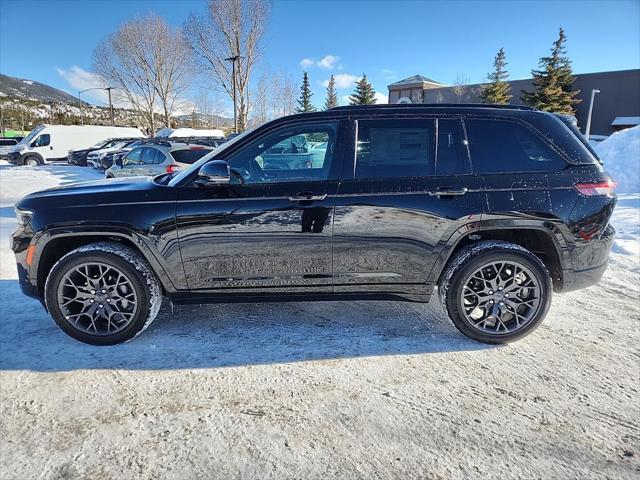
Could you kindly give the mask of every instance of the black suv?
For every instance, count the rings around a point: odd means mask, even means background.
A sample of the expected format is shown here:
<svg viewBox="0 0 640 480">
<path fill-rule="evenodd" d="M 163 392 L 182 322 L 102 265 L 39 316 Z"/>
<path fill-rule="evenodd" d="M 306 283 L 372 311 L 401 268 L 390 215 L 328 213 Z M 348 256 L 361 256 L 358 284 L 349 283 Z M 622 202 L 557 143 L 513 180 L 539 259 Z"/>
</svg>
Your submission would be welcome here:
<svg viewBox="0 0 640 480">
<path fill-rule="evenodd" d="M 614 232 L 609 222 L 615 203 L 613 184 L 590 147 L 567 118 L 526 108 L 471 105 L 383 105 L 366 107 L 346 107 L 277 119 L 226 143 L 184 171 L 150 178 L 132 178 L 84 183 L 30 194 L 15 205 L 20 226 L 11 239 L 23 292 L 40 299 L 62 330 L 80 341 L 100 345 L 120 343 L 140 334 L 157 315 L 163 295 L 176 302 L 356 299 L 400 299 L 428 302 L 436 285 L 449 316 L 459 331 L 480 342 L 503 343 L 526 336 L 541 323 L 550 305 L 552 291 L 567 291 L 596 284 L 605 270 Z"/>
</svg>

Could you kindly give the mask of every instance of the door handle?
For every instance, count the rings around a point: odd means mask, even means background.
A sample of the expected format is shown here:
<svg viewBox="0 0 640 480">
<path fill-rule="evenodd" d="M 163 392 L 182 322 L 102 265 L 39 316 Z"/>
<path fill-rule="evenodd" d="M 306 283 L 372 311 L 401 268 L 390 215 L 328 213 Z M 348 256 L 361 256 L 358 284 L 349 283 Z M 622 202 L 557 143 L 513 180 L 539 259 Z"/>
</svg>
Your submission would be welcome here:
<svg viewBox="0 0 640 480">
<path fill-rule="evenodd" d="M 303 193 L 297 195 L 288 197 L 288 200 L 292 202 L 315 201 L 321 201 L 326 199 L 328 194 L 316 195 L 309 194 Z"/>
<path fill-rule="evenodd" d="M 427 193 L 431 196 L 458 196 L 465 195 L 469 190 L 465 187 L 461 187 L 463 188 L 456 189 L 452 187 L 439 187 L 434 191 L 430 191 Z"/>
</svg>

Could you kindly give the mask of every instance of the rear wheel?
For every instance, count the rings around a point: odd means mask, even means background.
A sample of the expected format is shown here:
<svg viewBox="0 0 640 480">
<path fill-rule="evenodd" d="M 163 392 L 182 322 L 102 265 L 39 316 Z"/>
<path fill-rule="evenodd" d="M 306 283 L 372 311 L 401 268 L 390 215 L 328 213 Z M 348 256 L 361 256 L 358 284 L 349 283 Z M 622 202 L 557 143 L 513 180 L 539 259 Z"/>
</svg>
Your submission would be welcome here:
<svg viewBox="0 0 640 480">
<path fill-rule="evenodd" d="M 82 342 L 97 345 L 112 345 L 132 339 L 149 326 L 157 314 L 161 301 L 161 290 L 157 279 L 147 264 L 134 250 L 118 244 L 105 242 L 83 246 L 67 254 L 54 265 L 45 283 L 45 299 L 48 310 L 60 328 L 72 337 Z"/>
<path fill-rule="evenodd" d="M 532 332 L 543 320 L 549 308 L 552 292 L 551 278 L 545 266 L 534 254 L 520 246 L 506 242 L 487 241 L 474 244 L 462 250 L 450 264 L 441 282 L 441 296 L 448 314 L 456 327 L 467 336 L 478 341 L 488 343 L 506 343 L 520 339 Z"/>
</svg>

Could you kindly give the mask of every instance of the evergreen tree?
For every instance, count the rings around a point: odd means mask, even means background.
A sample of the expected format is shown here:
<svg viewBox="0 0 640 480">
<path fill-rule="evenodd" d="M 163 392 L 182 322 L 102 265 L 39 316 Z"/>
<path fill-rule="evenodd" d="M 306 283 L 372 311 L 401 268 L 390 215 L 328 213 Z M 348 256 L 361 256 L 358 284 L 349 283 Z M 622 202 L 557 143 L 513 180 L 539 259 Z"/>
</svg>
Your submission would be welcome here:
<svg viewBox="0 0 640 480">
<path fill-rule="evenodd" d="M 482 103 L 495 104 L 508 104 L 512 97 L 510 93 L 511 87 L 507 80 L 509 75 L 506 69 L 507 61 L 506 63 L 504 49 L 500 48 L 494 60 L 494 71 L 487 76 L 491 83 L 484 88 L 481 95 Z"/>
<path fill-rule="evenodd" d="M 582 101 L 574 98 L 580 90 L 571 91 L 571 85 L 575 79 L 572 74 L 571 62 L 567 56 L 564 44 L 566 40 L 564 30 L 560 28 L 558 39 L 554 42 L 551 55 L 540 59 L 539 65 L 540 69 L 532 71 L 533 83 L 535 90 L 531 92 L 523 91 L 522 99 L 527 104 L 540 110 L 574 115 L 574 105 Z"/>
<path fill-rule="evenodd" d="M 307 71 L 303 72 L 303 82 L 301 88 L 300 98 L 297 100 L 298 106 L 295 110 L 296 113 L 314 112 L 316 109 L 311 102 L 312 93 L 310 87 Z"/>
<path fill-rule="evenodd" d="M 324 110 L 328 110 L 337 106 L 338 105 L 337 93 L 335 87 L 335 78 L 333 74 L 332 74 L 329 80 L 327 88 L 326 101 L 325 99 Z"/>
<path fill-rule="evenodd" d="M 362 78 L 356 82 L 356 86 L 353 94 L 349 96 L 350 105 L 371 105 L 376 104 L 375 93 L 371 84 L 367 79 L 366 74 L 363 74 Z"/>
</svg>

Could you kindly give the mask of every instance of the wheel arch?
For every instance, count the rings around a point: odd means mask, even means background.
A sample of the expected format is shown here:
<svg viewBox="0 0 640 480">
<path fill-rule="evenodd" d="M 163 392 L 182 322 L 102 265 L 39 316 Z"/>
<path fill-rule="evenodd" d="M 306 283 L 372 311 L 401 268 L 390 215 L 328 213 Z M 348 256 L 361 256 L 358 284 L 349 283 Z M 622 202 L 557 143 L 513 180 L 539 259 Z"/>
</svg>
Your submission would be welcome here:
<svg viewBox="0 0 640 480">
<path fill-rule="evenodd" d="M 492 222 L 485 225 L 481 225 L 479 229 L 472 231 L 466 228 L 460 229 L 453 233 L 446 243 L 429 275 L 429 283 L 436 284 L 440 281 L 441 275 L 445 272 L 450 261 L 454 259 L 459 251 L 471 243 L 483 240 L 499 240 L 509 242 L 523 247 L 530 251 L 540 259 L 551 274 L 554 291 L 561 291 L 563 284 L 563 267 L 567 260 L 567 246 L 563 236 L 557 227 L 552 222 L 543 222 L 531 221 L 521 224 L 514 224 L 513 220 Z"/>
<path fill-rule="evenodd" d="M 20 165 L 26 165 L 26 160 L 30 157 L 35 157 L 38 159 L 39 165 L 43 165 L 45 164 L 45 160 L 43 156 L 38 152 L 33 151 L 30 151 L 23 153 L 20 158 Z"/>
<path fill-rule="evenodd" d="M 156 257 L 152 250 L 145 243 L 141 237 L 132 232 L 115 231 L 109 230 L 99 231 L 93 230 L 89 232 L 85 231 L 70 231 L 66 228 L 64 232 L 49 232 L 45 234 L 45 238 L 41 238 L 36 242 L 37 250 L 36 261 L 32 267 L 32 274 L 35 278 L 39 295 L 43 298 L 45 281 L 53 265 L 66 254 L 82 246 L 99 242 L 110 242 L 125 245 L 131 248 L 140 255 L 149 265 L 158 278 L 164 292 L 173 292 L 177 290 L 172 280 Z"/>
</svg>

